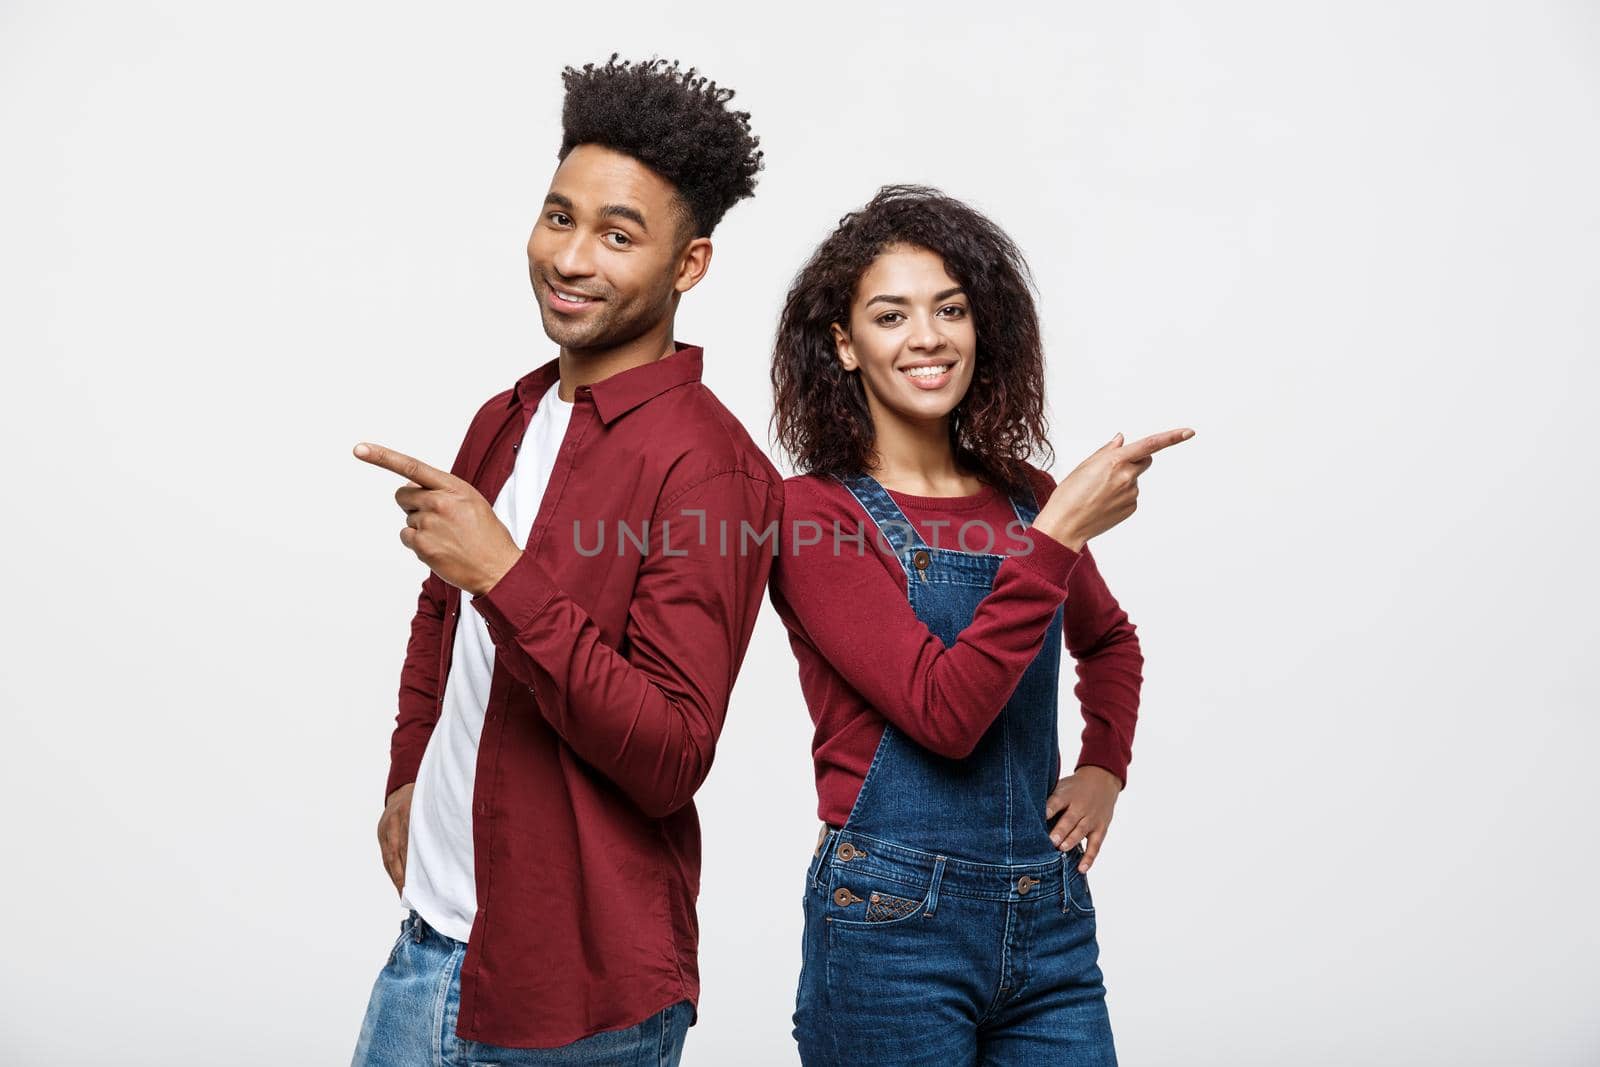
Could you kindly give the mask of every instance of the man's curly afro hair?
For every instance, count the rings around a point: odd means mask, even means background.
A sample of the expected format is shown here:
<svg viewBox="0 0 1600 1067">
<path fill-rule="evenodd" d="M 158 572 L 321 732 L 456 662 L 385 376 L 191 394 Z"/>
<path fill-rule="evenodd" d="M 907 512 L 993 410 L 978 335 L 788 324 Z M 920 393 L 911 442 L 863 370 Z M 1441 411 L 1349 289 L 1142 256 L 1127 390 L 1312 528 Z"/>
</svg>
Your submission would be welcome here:
<svg viewBox="0 0 1600 1067">
<path fill-rule="evenodd" d="M 596 144 L 628 155 L 655 171 L 676 188 L 686 210 L 693 236 L 708 236 L 732 204 L 754 194 L 755 176 L 763 164 L 758 138 L 750 130 L 748 112 L 729 110 L 723 105 L 735 95 L 691 68 L 681 71 L 679 62 L 660 59 L 619 63 L 615 53 L 603 67 L 592 63 L 564 69 L 563 141 L 557 157 L 563 161 L 577 144 Z"/>
</svg>

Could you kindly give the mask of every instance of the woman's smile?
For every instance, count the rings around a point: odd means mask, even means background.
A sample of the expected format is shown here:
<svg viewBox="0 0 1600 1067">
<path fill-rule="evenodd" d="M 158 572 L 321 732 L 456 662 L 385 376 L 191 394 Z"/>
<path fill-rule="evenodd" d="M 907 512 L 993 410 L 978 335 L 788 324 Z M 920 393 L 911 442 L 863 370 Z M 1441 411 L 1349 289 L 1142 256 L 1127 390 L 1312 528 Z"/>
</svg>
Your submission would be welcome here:
<svg viewBox="0 0 1600 1067">
<path fill-rule="evenodd" d="M 959 366 L 959 360 L 941 360 L 937 361 L 919 361 L 901 366 L 899 370 L 917 389 L 928 391 L 936 391 L 950 384 L 956 377 L 955 372 Z"/>
</svg>

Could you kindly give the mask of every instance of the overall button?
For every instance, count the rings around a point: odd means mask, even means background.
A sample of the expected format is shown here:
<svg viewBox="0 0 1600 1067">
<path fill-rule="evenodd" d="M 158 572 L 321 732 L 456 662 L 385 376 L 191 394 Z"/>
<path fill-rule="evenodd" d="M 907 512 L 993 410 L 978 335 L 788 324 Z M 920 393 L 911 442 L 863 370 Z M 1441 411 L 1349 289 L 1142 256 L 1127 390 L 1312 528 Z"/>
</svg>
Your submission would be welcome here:
<svg viewBox="0 0 1600 1067">
<path fill-rule="evenodd" d="M 836 854 L 838 859 L 843 862 L 848 862 L 857 856 L 864 854 L 851 843 L 847 841 L 842 843 L 837 850 Z"/>
<path fill-rule="evenodd" d="M 1016 890 L 1019 895 L 1026 895 L 1031 888 L 1039 883 L 1039 880 L 1026 875 L 1022 875 L 1019 879 L 1016 885 Z"/>
<path fill-rule="evenodd" d="M 926 570 L 930 564 L 931 560 L 929 552 L 924 549 L 917 549 L 913 555 L 913 563 L 918 570 Z"/>
<path fill-rule="evenodd" d="M 855 895 L 852 891 L 845 887 L 841 887 L 835 891 L 833 897 L 834 901 L 841 906 L 848 906 L 855 903 L 860 902 L 861 898 Z"/>
</svg>

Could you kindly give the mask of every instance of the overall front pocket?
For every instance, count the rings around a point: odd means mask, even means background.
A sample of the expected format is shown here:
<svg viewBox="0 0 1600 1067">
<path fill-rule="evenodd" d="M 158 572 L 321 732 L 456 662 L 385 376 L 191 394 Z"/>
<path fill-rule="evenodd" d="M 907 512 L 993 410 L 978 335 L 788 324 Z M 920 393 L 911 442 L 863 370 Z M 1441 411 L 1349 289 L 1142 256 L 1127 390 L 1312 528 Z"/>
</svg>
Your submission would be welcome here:
<svg viewBox="0 0 1600 1067">
<path fill-rule="evenodd" d="M 829 876 L 826 916 L 831 924 L 842 927 L 880 929 L 923 916 L 929 896 L 929 884 L 916 885 L 870 870 L 832 867 Z"/>
</svg>

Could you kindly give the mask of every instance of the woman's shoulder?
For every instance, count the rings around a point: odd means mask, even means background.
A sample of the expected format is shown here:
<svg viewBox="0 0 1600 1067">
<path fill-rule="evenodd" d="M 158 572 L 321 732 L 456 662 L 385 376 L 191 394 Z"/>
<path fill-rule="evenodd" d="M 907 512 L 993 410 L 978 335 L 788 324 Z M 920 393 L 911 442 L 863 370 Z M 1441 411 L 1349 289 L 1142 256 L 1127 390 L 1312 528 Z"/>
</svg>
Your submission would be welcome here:
<svg viewBox="0 0 1600 1067">
<path fill-rule="evenodd" d="M 1036 497 L 1036 503 L 1041 507 L 1053 491 L 1057 482 L 1051 474 L 1033 463 L 1025 460 L 1023 466 Z"/>
<path fill-rule="evenodd" d="M 830 475 L 812 473 L 795 475 L 784 480 L 785 517 L 792 519 L 820 519 L 841 517 L 850 514 L 854 499 L 838 479 Z"/>
<path fill-rule="evenodd" d="M 852 494 L 839 479 L 827 474 L 810 473 L 791 476 L 784 480 L 785 516 L 797 519 L 821 518 L 825 519 L 853 516 L 859 514 L 860 508 Z M 1034 492 L 1037 504 L 1041 506 L 1055 488 L 1056 482 L 1050 473 L 1025 460 L 1023 464 L 1030 486 Z"/>
<path fill-rule="evenodd" d="M 829 474 L 804 474 L 785 479 L 783 519 L 779 536 L 780 550 L 774 559 L 772 578 L 773 589 L 781 590 L 786 598 L 805 597 L 803 590 L 825 575 L 837 577 L 842 571 L 853 573 L 859 568 L 883 567 L 885 563 L 873 559 L 879 554 L 859 547 L 876 544 L 871 535 L 871 520 L 841 481 Z"/>
</svg>

